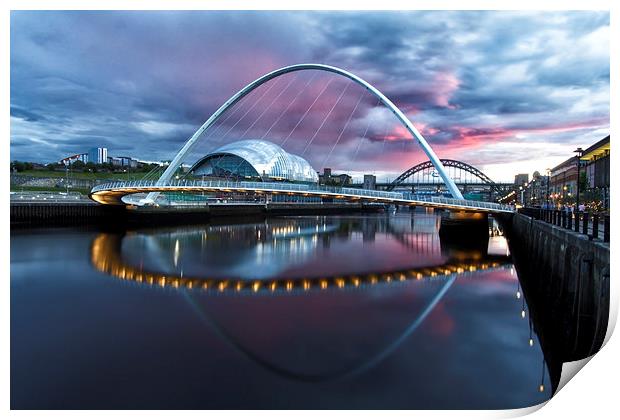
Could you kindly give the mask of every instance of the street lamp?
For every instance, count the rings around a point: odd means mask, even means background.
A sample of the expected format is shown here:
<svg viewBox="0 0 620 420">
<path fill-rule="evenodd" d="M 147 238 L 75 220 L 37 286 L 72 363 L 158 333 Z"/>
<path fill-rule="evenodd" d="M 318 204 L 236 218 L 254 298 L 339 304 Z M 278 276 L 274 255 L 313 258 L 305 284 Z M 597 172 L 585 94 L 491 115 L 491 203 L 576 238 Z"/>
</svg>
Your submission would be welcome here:
<svg viewBox="0 0 620 420">
<path fill-rule="evenodd" d="M 576 210 L 579 211 L 580 191 L 580 163 L 583 152 L 582 148 L 578 147 L 573 153 L 577 153 L 577 180 L 576 201 Z"/>
<path fill-rule="evenodd" d="M 550 181 L 551 169 L 547 167 L 546 172 L 547 172 L 546 193 L 547 200 L 546 201 L 548 210 L 550 207 L 550 195 L 549 197 L 550 192 L 549 189 L 550 185 Z"/>
</svg>

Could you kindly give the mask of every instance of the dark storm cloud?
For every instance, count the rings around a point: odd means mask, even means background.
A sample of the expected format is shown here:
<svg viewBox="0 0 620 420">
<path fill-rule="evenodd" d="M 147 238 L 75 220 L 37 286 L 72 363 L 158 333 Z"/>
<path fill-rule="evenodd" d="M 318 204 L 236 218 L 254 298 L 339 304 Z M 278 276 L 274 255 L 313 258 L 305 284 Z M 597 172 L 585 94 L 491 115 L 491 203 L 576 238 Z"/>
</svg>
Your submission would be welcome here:
<svg viewBox="0 0 620 420">
<path fill-rule="evenodd" d="M 202 122 L 241 86 L 269 71 L 288 64 L 314 61 L 342 67 L 372 82 L 406 112 L 443 157 L 458 157 L 467 147 L 471 155 L 485 147 L 488 159 L 499 162 L 510 148 L 501 149 L 503 142 L 556 143 L 561 145 L 592 140 L 609 129 L 609 14 L 604 12 L 186 12 L 19 12 L 11 14 L 11 159 L 53 161 L 96 145 L 107 146 L 111 155 L 131 155 L 146 159 L 168 159 Z M 359 132 L 328 123 L 312 143 L 308 156 L 317 167 L 339 137 L 339 146 L 366 158 L 347 166 L 351 170 L 371 167 L 381 170 L 399 165 L 377 156 L 377 147 L 395 152 L 387 157 L 406 167 L 422 157 L 417 149 L 397 155 L 398 143 L 409 137 L 395 124 L 385 129 L 389 116 L 372 110 L 373 102 L 365 97 L 350 124 Z M 314 105 L 295 135 L 300 142 L 309 138 L 329 112 L 330 101 L 337 101 L 339 90 L 325 92 L 325 100 Z M 278 100 L 267 99 L 247 116 L 261 119 L 255 128 L 264 134 L 294 92 L 293 88 Z M 278 123 L 269 134 L 285 137 L 318 93 L 320 84 L 291 106 L 291 114 Z M 331 116 L 342 123 L 356 104 L 358 92 L 351 90 Z M 370 124 L 366 138 L 360 138 L 371 119 L 383 122 Z M 525 152 L 513 160 L 530 158 Z M 284 79 L 273 92 L 284 89 Z M 230 133 L 244 134 L 237 126 Z M 344 158 L 335 158 L 335 162 L 346 163 Z M 393 141 L 386 147 L 385 136 Z"/>
</svg>

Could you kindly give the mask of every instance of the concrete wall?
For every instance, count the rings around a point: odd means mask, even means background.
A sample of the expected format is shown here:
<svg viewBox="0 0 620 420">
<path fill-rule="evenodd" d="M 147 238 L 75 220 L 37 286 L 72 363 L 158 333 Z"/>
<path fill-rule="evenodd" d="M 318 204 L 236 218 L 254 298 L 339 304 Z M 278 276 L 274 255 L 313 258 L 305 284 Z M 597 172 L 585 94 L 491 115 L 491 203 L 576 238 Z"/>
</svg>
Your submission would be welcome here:
<svg viewBox="0 0 620 420">
<path fill-rule="evenodd" d="M 540 339 L 547 362 L 552 373 L 552 383 L 557 384 L 562 363 L 581 359 L 596 353 L 602 345 L 607 329 L 609 313 L 610 256 L 608 244 L 591 240 L 586 236 L 519 214 L 511 216 L 497 216 L 504 227 L 519 277 L 529 308 L 536 332 Z"/>
<path fill-rule="evenodd" d="M 147 225 L 203 223 L 213 218 L 226 217 L 242 218 L 251 217 L 264 217 L 270 215 L 311 215 L 342 214 L 379 211 L 384 209 L 380 206 L 369 206 L 358 203 L 304 204 L 283 203 L 255 204 L 228 204 L 194 207 L 144 207 L 133 210 L 128 210 L 123 206 L 105 206 L 95 203 L 84 202 L 80 203 L 10 203 L 11 227 L 28 226 L 63 226 L 97 224 L 102 225 L 116 224 Z"/>
</svg>

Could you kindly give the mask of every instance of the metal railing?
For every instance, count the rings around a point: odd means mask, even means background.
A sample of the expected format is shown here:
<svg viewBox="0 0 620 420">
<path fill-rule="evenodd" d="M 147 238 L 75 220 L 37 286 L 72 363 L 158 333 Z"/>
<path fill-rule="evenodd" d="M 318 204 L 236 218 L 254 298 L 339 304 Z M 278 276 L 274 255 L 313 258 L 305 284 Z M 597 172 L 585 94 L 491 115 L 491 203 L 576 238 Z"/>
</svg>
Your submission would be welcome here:
<svg viewBox="0 0 620 420">
<path fill-rule="evenodd" d="M 433 197 L 408 193 L 340 187 L 311 184 L 298 184 L 278 182 L 252 182 L 185 180 L 173 180 L 162 184 L 157 181 L 136 181 L 112 182 L 98 185 L 92 188 L 91 193 L 120 189 L 150 189 L 155 188 L 162 191 L 184 188 L 231 190 L 245 190 L 257 192 L 276 192 L 307 194 L 327 194 L 335 196 L 351 196 L 357 198 L 382 199 L 391 201 L 412 203 L 417 202 L 421 204 L 436 204 L 445 206 L 458 207 L 466 209 L 483 209 L 504 212 L 513 212 L 513 207 L 495 203 L 439 197 Z"/>
<path fill-rule="evenodd" d="M 535 219 L 543 221 L 587 236 L 591 239 L 599 239 L 605 242 L 610 242 L 610 218 L 609 214 L 604 214 L 566 210 L 529 208 L 520 209 L 520 213 L 524 214 Z"/>
</svg>

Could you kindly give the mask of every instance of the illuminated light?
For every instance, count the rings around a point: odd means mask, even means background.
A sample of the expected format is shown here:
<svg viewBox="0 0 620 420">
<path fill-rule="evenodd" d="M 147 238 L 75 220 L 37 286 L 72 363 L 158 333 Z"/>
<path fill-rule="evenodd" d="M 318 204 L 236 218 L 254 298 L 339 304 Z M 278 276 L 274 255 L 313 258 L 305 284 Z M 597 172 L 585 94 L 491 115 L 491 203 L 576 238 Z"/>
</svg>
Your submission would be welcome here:
<svg viewBox="0 0 620 420">
<path fill-rule="evenodd" d="M 476 270 L 476 267 L 474 265 L 470 265 L 469 267 L 469 271 L 472 272 Z"/>
<path fill-rule="evenodd" d="M 388 274 L 385 277 L 385 281 L 389 283 L 390 282 L 392 281 L 392 276 Z"/>
<path fill-rule="evenodd" d="M 419 280 L 421 280 L 423 277 L 422 273 L 417 273 L 416 275 L 416 279 Z"/>
<path fill-rule="evenodd" d="M 205 282 L 202 284 L 202 288 L 206 290 L 209 287 L 208 282 Z"/>
<path fill-rule="evenodd" d="M 287 291 L 291 291 L 293 287 L 293 282 L 291 281 L 287 281 L 286 284 L 286 289 Z"/>
<path fill-rule="evenodd" d="M 451 274 L 451 271 L 447 269 L 445 269 L 444 272 L 445 275 L 447 275 Z"/>
<path fill-rule="evenodd" d="M 376 284 L 378 280 L 378 277 L 374 274 L 370 276 L 371 285 L 372 284 Z"/>
<path fill-rule="evenodd" d="M 271 291 L 275 291 L 277 287 L 277 281 L 276 283 L 275 281 L 271 283 L 269 288 L 270 288 Z"/>
<path fill-rule="evenodd" d="M 174 280 L 172 281 L 172 285 L 174 288 L 178 288 L 179 286 L 179 282 L 178 280 Z"/>
<path fill-rule="evenodd" d="M 400 281 L 404 281 L 406 280 L 406 276 L 402 273 L 399 274 L 399 279 Z"/>
<path fill-rule="evenodd" d="M 462 267 L 458 267 L 457 269 L 457 273 L 459 273 L 459 274 L 464 272 L 464 269 Z"/>
<path fill-rule="evenodd" d="M 186 286 L 188 289 L 192 289 L 193 287 L 193 283 L 192 281 L 188 281 L 186 285 Z"/>
<path fill-rule="evenodd" d="M 311 286 L 311 285 L 310 281 L 306 280 L 303 281 L 303 286 L 304 290 L 309 290 Z"/>
<path fill-rule="evenodd" d="M 517 299 L 520 299 L 521 298 L 521 294 L 520 291 L 517 291 L 516 295 Z"/>
<path fill-rule="evenodd" d="M 320 282 L 320 286 L 323 290 L 327 288 L 328 284 L 327 280 L 323 279 Z"/>
<path fill-rule="evenodd" d="M 534 341 L 531 337 L 529 340 L 529 345 L 532 346 L 534 345 Z"/>
<path fill-rule="evenodd" d="M 160 280 L 159 278 L 158 284 L 160 287 L 164 287 L 165 285 L 165 278 L 161 278 Z"/>
<path fill-rule="evenodd" d="M 345 286 L 345 282 L 344 279 L 340 278 L 337 278 L 336 280 L 336 284 L 338 288 L 343 288 Z"/>
<path fill-rule="evenodd" d="M 243 282 L 237 282 L 235 287 L 236 291 L 240 291 L 243 287 Z"/>
<path fill-rule="evenodd" d="M 542 383 L 539 387 L 539 392 L 544 392 L 544 386 Z"/>
<path fill-rule="evenodd" d="M 355 287 L 359 287 L 360 283 L 360 279 L 358 277 L 354 277 L 352 280 L 352 282 Z"/>
<path fill-rule="evenodd" d="M 218 283 L 218 290 L 221 292 L 223 292 L 227 286 L 227 282 L 223 281 L 225 282 L 222 282 Z"/>
<path fill-rule="evenodd" d="M 262 284 L 258 281 L 255 281 L 252 286 L 252 291 L 256 293 L 259 289 L 261 285 Z"/>
<path fill-rule="evenodd" d="M 522 310 L 521 313 L 521 318 L 525 318 L 526 313 L 525 310 Z"/>
</svg>

